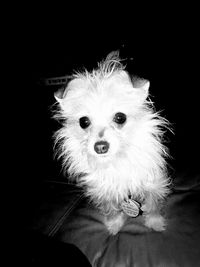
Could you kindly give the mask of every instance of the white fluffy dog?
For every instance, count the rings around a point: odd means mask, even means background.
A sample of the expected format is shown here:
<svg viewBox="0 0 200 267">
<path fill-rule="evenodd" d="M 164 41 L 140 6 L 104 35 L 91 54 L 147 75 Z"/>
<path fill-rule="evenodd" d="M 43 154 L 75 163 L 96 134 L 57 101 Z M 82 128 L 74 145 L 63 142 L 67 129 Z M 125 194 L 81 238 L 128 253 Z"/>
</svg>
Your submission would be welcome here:
<svg viewBox="0 0 200 267">
<path fill-rule="evenodd" d="M 84 187 L 86 194 L 99 209 L 104 216 L 104 222 L 110 234 L 116 234 L 123 226 L 128 216 L 134 217 L 143 213 L 144 225 L 156 231 L 161 231 L 165 229 L 166 223 L 161 211 L 162 202 L 169 192 L 170 179 L 167 175 L 166 162 L 168 155 L 166 147 L 162 144 L 164 132 L 168 126 L 168 121 L 160 116 L 154 109 L 153 104 L 148 97 L 149 81 L 132 77 L 126 72 L 117 52 L 111 52 L 106 59 L 98 64 L 98 68 L 91 72 L 75 73 L 62 94 L 58 92 L 55 96 L 58 106 L 55 117 L 62 120 L 64 126 L 54 134 L 58 156 L 63 159 L 63 166 L 68 171 L 70 179 L 76 179 L 78 184 Z"/>
</svg>

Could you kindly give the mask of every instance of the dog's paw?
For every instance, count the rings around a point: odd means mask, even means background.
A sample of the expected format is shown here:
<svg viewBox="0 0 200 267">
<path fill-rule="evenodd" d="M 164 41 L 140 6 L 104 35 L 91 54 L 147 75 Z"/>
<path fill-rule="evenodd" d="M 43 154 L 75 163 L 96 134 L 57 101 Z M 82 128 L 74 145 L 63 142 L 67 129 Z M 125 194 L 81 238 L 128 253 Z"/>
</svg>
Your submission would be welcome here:
<svg viewBox="0 0 200 267">
<path fill-rule="evenodd" d="M 147 226 L 147 227 L 160 232 L 165 230 L 166 228 L 166 222 L 164 217 L 159 214 L 149 214 L 145 216 L 145 226 Z"/>
<path fill-rule="evenodd" d="M 108 219 L 106 218 L 104 222 L 108 230 L 111 235 L 116 235 L 120 230 L 124 224 L 125 220 L 124 216 L 121 213 L 119 214 L 114 217 Z"/>
</svg>

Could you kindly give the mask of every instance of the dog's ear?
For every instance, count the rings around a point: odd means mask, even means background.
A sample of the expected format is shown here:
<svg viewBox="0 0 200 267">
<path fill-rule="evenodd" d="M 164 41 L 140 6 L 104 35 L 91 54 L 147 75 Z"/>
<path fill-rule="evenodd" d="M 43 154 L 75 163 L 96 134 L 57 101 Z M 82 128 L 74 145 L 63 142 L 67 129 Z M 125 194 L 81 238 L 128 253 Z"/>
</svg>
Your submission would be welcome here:
<svg viewBox="0 0 200 267">
<path fill-rule="evenodd" d="M 61 88 L 54 93 L 54 96 L 57 102 L 61 104 L 63 99 L 65 98 L 66 94 L 66 89 L 67 88 L 63 87 Z"/>
<path fill-rule="evenodd" d="M 142 102 L 145 101 L 148 96 L 149 92 L 150 82 L 148 80 L 136 77 L 133 77 L 132 79 L 133 87 L 136 89 L 139 96 Z"/>
</svg>

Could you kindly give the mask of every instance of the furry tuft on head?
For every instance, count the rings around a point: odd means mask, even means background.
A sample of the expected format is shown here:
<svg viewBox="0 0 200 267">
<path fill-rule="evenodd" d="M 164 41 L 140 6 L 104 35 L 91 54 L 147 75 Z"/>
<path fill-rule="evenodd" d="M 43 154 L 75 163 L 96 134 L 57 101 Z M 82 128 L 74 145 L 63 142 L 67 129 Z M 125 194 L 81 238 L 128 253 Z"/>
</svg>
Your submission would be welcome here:
<svg viewBox="0 0 200 267">
<path fill-rule="evenodd" d="M 98 71 L 101 73 L 102 77 L 107 78 L 111 75 L 116 71 L 120 71 L 126 68 L 125 67 L 121 62 L 122 61 L 119 56 L 119 51 L 112 51 L 106 58 L 106 59 L 99 63 L 98 64 Z"/>
<path fill-rule="evenodd" d="M 97 69 L 90 72 L 76 73 L 72 76 L 72 80 L 66 86 L 64 93 L 54 95 L 58 103 L 58 108 L 55 118 L 62 119 L 63 127 L 55 133 L 55 140 L 58 157 L 63 159 L 63 168 L 68 171 L 71 180 L 78 176 L 77 181 L 79 185 L 86 187 L 86 192 L 97 205 L 105 205 L 107 200 L 111 203 L 109 207 L 114 206 L 117 208 L 119 203 L 131 194 L 142 199 L 146 191 L 150 190 L 157 196 L 163 198 L 169 191 L 168 186 L 170 181 L 167 175 L 166 160 L 168 153 L 167 149 L 163 143 L 165 129 L 169 127 L 168 121 L 162 117 L 154 109 L 153 104 L 148 97 L 148 92 L 150 84 L 148 80 L 131 78 L 125 70 L 125 66 L 122 63 L 118 52 L 112 52 L 107 56 L 105 60 L 99 63 Z"/>
</svg>

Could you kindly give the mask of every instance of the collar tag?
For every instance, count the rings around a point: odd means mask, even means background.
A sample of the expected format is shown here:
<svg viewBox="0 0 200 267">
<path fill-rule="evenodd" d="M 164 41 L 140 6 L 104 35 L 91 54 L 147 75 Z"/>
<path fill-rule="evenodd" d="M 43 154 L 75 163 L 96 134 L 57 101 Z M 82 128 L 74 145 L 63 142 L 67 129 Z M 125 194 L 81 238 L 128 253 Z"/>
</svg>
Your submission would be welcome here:
<svg viewBox="0 0 200 267">
<path fill-rule="evenodd" d="M 132 199 L 128 199 L 128 200 L 123 201 L 121 205 L 121 207 L 124 213 L 129 216 L 132 217 L 137 217 L 139 215 L 140 211 L 140 204 L 136 201 Z"/>
</svg>

